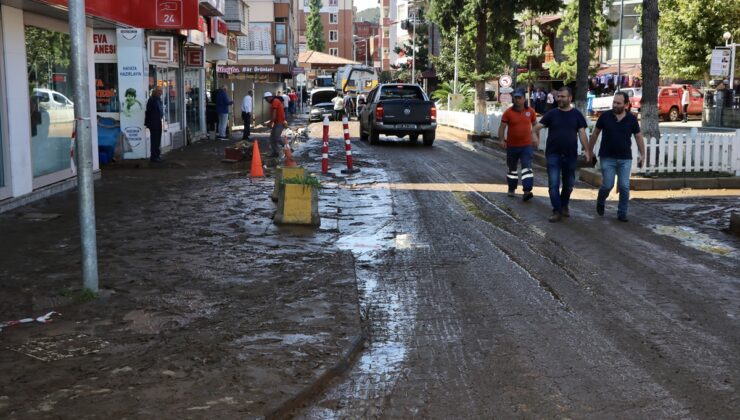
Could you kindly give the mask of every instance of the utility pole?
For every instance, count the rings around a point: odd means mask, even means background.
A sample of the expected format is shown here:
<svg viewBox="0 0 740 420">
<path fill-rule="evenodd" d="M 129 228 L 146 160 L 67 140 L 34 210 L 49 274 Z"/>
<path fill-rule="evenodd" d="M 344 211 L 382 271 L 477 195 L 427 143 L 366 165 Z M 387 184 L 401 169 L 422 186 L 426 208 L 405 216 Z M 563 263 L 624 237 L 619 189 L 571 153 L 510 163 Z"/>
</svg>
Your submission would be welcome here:
<svg viewBox="0 0 740 420">
<path fill-rule="evenodd" d="M 456 96 L 459 93 L 458 90 L 458 59 L 459 37 L 459 28 L 456 27 L 455 42 L 454 66 L 454 82 L 453 91 Z"/>
<path fill-rule="evenodd" d="M 81 240 L 82 268 L 83 282 L 84 289 L 98 293 L 98 275 L 95 210 L 92 151 L 90 98 L 88 88 L 87 46 L 86 29 L 85 0 L 69 1 L 69 21 L 71 40 L 71 56 L 73 87 L 75 100 L 74 107 L 76 135 L 75 142 L 76 149 L 75 154 L 77 166 L 79 217 Z"/>
<path fill-rule="evenodd" d="M 412 29 L 412 66 L 411 79 L 411 83 L 415 83 L 415 66 L 416 44 L 415 34 L 416 22 L 416 14 L 415 14 L 411 17 L 413 18 Z"/>
</svg>

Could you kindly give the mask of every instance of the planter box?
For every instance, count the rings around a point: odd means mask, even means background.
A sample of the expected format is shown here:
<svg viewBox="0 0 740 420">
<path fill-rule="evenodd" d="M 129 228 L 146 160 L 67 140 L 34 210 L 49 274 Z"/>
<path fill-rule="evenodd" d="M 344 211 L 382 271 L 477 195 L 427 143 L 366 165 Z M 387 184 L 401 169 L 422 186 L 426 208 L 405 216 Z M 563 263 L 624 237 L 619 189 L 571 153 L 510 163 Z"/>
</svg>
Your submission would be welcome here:
<svg viewBox="0 0 740 420">
<path fill-rule="evenodd" d="M 290 179 L 288 178 L 303 177 L 305 172 L 303 167 L 283 167 L 282 168 L 278 168 L 275 174 L 275 183 L 273 191 L 271 197 L 273 201 L 277 202 L 281 186 L 281 182 L 283 178 Z"/>
<path fill-rule="evenodd" d="M 292 224 L 311 225 L 316 226 L 320 225 L 320 219 L 318 211 L 318 197 L 319 193 L 317 187 L 300 184 L 286 184 L 281 186 L 279 193 L 278 204 L 278 208 L 274 220 L 275 224 Z"/>
</svg>

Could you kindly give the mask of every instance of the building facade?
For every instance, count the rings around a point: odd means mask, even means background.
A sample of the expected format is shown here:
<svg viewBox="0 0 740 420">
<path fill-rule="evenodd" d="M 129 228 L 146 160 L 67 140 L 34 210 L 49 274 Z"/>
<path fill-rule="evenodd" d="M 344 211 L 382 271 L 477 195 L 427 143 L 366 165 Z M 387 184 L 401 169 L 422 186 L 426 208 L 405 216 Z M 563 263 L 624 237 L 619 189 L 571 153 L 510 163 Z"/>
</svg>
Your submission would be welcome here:
<svg viewBox="0 0 740 420">
<path fill-rule="evenodd" d="M 352 60 L 354 55 L 353 40 L 354 4 L 352 0 L 323 0 L 323 6 L 321 9 L 321 20 L 324 30 L 324 37 L 326 48 L 325 53 L 350 60 Z M 307 50 L 306 31 L 306 22 L 310 11 L 308 6 L 309 0 L 298 0 L 299 4 L 297 20 L 297 33 L 300 41 L 299 48 L 301 52 Z"/>
<path fill-rule="evenodd" d="M 364 21 L 354 22 L 354 61 L 378 68 L 381 68 L 380 53 L 380 25 L 376 23 Z"/>
</svg>

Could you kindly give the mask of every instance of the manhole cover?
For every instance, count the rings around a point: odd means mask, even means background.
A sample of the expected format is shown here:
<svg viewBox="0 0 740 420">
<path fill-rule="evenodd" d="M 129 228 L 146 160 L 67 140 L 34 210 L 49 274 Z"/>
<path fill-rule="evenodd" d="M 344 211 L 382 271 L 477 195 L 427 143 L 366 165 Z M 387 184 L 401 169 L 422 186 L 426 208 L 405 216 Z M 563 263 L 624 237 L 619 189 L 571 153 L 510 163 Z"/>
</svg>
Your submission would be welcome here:
<svg viewBox="0 0 740 420">
<path fill-rule="evenodd" d="M 55 361 L 70 358 L 77 357 L 100 352 L 104 348 L 110 344 L 101 339 L 83 334 L 75 335 L 64 335 L 49 337 L 43 337 L 29 341 L 17 347 L 11 347 L 8 349 L 45 362 Z"/>
</svg>

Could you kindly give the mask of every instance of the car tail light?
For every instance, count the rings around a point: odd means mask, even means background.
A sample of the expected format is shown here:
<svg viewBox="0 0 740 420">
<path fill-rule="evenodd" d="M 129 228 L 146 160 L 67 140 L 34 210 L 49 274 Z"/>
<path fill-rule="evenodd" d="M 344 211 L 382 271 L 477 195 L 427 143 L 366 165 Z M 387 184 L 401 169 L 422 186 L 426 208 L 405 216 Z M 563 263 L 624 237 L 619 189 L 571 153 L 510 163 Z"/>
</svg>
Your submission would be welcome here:
<svg viewBox="0 0 740 420">
<path fill-rule="evenodd" d="M 384 110 L 382 106 L 377 106 L 376 108 L 375 115 L 376 121 L 382 121 L 384 116 Z"/>
<path fill-rule="evenodd" d="M 436 106 L 432 106 L 430 109 L 430 114 L 431 120 L 432 120 L 436 121 L 436 117 L 437 113 Z"/>
</svg>

